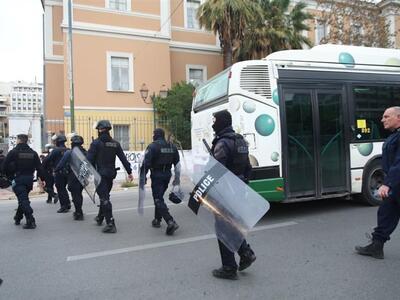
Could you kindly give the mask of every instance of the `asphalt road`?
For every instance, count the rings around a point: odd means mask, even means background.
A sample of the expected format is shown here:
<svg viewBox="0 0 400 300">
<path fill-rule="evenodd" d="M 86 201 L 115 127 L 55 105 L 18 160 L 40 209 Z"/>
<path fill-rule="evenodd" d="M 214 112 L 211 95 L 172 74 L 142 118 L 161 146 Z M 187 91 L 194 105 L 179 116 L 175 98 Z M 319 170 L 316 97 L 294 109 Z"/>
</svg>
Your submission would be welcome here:
<svg viewBox="0 0 400 300">
<path fill-rule="evenodd" d="M 211 276 L 212 269 L 221 266 L 217 243 L 210 230 L 202 224 L 185 205 L 170 205 L 171 212 L 181 227 L 172 238 L 165 235 L 165 223 L 160 230 L 149 225 L 154 214 L 149 192 L 146 202 L 145 215 L 140 217 L 137 212 L 137 189 L 112 194 L 112 199 L 118 234 L 103 234 L 93 220 L 98 209 L 89 201 L 84 203 L 85 221 L 72 221 L 72 213 L 56 214 L 58 205 L 45 204 L 45 198 L 35 198 L 32 202 L 38 227 L 34 230 L 24 230 L 12 222 L 16 201 L 0 201 L 0 276 L 4 281 L 0 288 L 0 299 L 207 299 L 400 299 L 400 233 L 395 233 L 385 249 L 385 260 L 378 260 L 353 254 L 354 245 L 368 243 L 364 235 L 376 225 L 376 208 L 336 199 L 332 200 L 284 205 L 274 205 L 247 239 L 256 252 L 257 260 L 250 268 L 240 274 L 237 281 L 220 280 Z"/>
</svg>

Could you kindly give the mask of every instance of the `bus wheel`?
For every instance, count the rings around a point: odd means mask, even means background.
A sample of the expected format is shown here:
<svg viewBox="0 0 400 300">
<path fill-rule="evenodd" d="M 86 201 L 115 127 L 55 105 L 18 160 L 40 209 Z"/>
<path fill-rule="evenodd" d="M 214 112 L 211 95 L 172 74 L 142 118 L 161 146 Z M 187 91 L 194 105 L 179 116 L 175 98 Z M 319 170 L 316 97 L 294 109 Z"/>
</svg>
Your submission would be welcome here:
<svg viewBox="0 0 400 300">
<path fill-rule="evenodd" d="M 379 188 L 383 183 L 385 174 L 381 166 L 381 161 L 377 159 L 370 163 L 364 171 L 363 178 L 362 192 L 363 202 L 371 206 L 375 206 L 381 204 L 381 199 L 377 196 L 377 192 Z"/>
</svg>

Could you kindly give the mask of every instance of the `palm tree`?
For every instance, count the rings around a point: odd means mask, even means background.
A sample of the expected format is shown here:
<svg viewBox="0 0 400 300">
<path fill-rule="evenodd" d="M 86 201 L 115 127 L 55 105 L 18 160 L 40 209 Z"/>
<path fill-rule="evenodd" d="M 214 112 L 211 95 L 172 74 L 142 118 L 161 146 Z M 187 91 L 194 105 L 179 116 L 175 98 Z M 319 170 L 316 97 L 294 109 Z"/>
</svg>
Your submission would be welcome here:
<svg viewBox="0 0 400 300">
<path fill-rule="evenodd" d="M 245 28 L 252 22 L 254 18 L 260 17 L 261 12 L 258 5 L 258 0 L 208 0 L 199 7 L 197 15 L 199 20 L 200 26 L 204 27 L 208 30 L 212 31 L 219 36 L 220 43 L 223 51 L 224 63 L 224 68 L 231 66 L 233 62 L 233 54 L 239 47 L 243 39 Z"/>
<path fill-rule="evenodd" d="M 262 13 L 261 18 L 254 18 L 252 24 L 246 28 L 244 35 L 244 40 L 240 49 L 237 54 L 238 60 L 253 59 L 257 59 L 262 58 L 275 51 L 286 49 L 301 49 L 304 44 L 309 46 L 313 45 L 310 40 L 302 35 L 304 30 L 310 30 L 305 21 L 313 17 L 303 9 L 307 6 L 301 2 L 297 3 L 289 13 L 290 0 L 258 0 Z"/>
</svg>

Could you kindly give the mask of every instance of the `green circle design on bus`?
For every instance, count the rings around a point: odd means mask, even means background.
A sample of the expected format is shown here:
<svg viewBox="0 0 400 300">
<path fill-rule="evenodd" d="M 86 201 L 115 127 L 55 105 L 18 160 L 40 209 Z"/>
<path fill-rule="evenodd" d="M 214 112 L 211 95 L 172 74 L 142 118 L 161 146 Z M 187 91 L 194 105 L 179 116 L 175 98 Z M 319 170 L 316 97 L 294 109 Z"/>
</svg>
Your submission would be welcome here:
<svg viewBox="0 0 400 300">
<path fill-rule="evenodd" d="M 271 160 L 274 162 L 278 161 L 279 157 L 279 154 L 277 152 L 273 152 L 271 155 Z"/>
<path fill-rule="evenodd" d="M 385 61 L 385 65 L 394 66 L 400 66 L 400 59 L 392 57 L 393 58 L 390 58 Z"/>
<path fill-rule="evenodd" d="M 273 92 L 272 97 L 274 103 L 278 105 L 279 105 L 279 96 L 278 91 L 276 88 Z"/>
<path fill-rule="evenodd" d="M 265 114 L 259 115 L 255 121 L 255 128 L 258 133 L 263 136 L 269 136 L 274 131 L 275 127 L 275 123 L 272 117 L 268 115 Z"/>
<path fill-rule="evenodd" d="M 339 54 L 339 63 L 343 64 L 347 67 L 352 68 L 354 67 L 355 61 L 352 55 L 346 52 L 343 52 Z"/>
<path fill-rule="evenodd" d="M 372 153 L 373 149 L 373 144 L 371 143 L 364 143 L 366 144 L 361 144 L 357 147 L 360 154 L 364 156 L 368 156 Z"/>
<path fill-rule="evenodd" d="M 243 104 L 243 110 L 247 113 L 252 113 L 256 110 L 256 106 L 254 102 L 249 101 L 245 101 Z"/>
</svg>

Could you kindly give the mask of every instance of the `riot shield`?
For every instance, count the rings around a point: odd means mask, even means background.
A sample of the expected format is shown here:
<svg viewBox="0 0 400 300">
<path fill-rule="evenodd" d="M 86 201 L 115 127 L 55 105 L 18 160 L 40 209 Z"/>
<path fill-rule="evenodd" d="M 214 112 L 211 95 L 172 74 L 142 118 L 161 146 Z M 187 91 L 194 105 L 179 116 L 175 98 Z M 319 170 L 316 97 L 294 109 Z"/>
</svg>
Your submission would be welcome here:
<svg viewBox="0 0 400 300">
<path fill-rule="evenodd" d="M 82 185 L 92 201 L 95 203 L 95 196 L 97 187 L 101 181 L 101 177 L 77 146 L 72 149 L 70 165 L 71 169 L 77 178 Z"/>
<path fill-rule="evenodd" d="M 144 160 L 145 154 L 143 154 L 141 160 L 139 170 L 139 186 L 138 209 L 138 213 L 143 216 L 144 212 L 144 203 L 146 195 L 145 187 L 146 181 L 146 177 L 144 164 Z"/>
<path fill-rule="evenodd" d="M 269 203 L 221 164 L 211 156 L 200 158 L 196 158 L 192 159 L 193 164 L 189 164 L 184 161 L 181 168 L 181 183 L 180 188 L 184 193 L 184 201 L 188 201 L 189 208 L 207 225 L 212 227 L 215 231 L 217 238 L 223 242 L 232 252 L 236 252 L 240 247 L 247 234 L 264 215 L 269 209 Z"/>
</svg>

